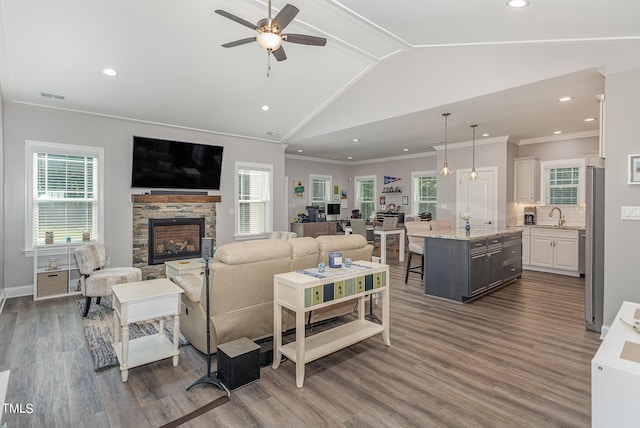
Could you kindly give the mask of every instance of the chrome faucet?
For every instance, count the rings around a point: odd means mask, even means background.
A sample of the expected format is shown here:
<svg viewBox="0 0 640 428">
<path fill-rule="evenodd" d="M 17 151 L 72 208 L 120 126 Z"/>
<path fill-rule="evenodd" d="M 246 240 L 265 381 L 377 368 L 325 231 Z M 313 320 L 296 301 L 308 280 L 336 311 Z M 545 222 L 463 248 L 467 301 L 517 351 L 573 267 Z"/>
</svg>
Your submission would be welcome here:
<svg viewBox="0 0 640 428">
<path fill-rule="evenodd" d="M 562 213 L 561 209 L 558 207 L 553 207 L 550 212 L 548 217 L 552 217 L 554 211 L 557 210 L 558 210 L 559 214 L 558 226 L 562 226 L 565 222 L 565 218 Z"/>
</svg>

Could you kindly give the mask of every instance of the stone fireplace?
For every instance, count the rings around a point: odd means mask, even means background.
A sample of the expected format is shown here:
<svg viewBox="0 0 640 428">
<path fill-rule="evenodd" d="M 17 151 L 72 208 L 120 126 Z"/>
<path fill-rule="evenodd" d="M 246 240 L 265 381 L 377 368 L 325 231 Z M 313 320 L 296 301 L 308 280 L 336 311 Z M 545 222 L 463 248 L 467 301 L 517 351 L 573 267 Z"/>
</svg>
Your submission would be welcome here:
<svg viewBox="0 0 640 428">
<path fill-rule="evenodd" d="M 164 261 L 181 259 L 200 258 L 200 237 L 209 237 L 216 238 L 216 203 L 221 201 L 221 196 L 199 195 L 176 195 L 145 194 L 141 195 L 132 195 L 133 207 L 133 231 L 132 242 L 133 266 L 141 268 L 143 280 L 166 277 Z"/>
</svg>

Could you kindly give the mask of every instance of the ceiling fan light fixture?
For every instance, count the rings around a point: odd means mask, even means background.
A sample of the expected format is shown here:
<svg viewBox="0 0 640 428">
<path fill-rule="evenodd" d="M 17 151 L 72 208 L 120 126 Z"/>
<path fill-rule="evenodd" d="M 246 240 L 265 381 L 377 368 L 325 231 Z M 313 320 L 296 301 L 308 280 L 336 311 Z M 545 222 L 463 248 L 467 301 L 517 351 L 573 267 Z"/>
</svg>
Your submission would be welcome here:
<svg viewBox="0 0 640 428">
<path fill-rule="evenodd" d="M 282 43 L 282 38 L 277 34 L 270 32 L 265 32 L 258 34 L 256 40 L 260 47 L 268 51 L 274 51 L 279 49 Z"/>
</svg>

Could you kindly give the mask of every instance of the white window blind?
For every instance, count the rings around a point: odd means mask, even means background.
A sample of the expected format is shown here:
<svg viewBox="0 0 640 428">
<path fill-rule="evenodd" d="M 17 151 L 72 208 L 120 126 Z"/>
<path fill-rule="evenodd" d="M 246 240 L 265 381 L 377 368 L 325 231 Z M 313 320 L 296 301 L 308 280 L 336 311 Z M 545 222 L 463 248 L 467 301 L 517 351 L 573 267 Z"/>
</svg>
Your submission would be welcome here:
<svg viewBox="0 0 640 428">
<path fill-rule="evenodd" d="M 585 164 L 584 159 L 568 159 L 570 160 L 548 161 L 542 161 L 541 166 L 542 171 L 541 178 L 542 200 L 545 205 L 571 205 L 576 206 L 584 203 L 584 172 Z"/>
<path fill-rule="evenodd" d="M 237 235 L 249 235 L 266 233 L 271 231 L 272 219 L 272 165 L 247 164 L 236 163 L 237 190 Z"/>
<path fill-rule="evenodd" d="M 311 188 L 310 205 L 318 206 L 326 212 L 326 205 L 330 200 L 330 195 L 332 176 L 327 176 L 311 175 L 310 178 Z"/>
<path fill-rule="evenodd" d="M 94 240 L 101 239 L 101 211 L 100 178 L 100 158 L 102 149 L 94 149 L 94 154 L 85 154 L 87 148 L 68 146 L 50 145 L 51 150 L 47 150 L 47 144 L 33 146 L 29 152 L 31 159 L 31 194 L 28 202 L 31 206 L 30 232 L 27 239 L 27 245 L 44 244 L 46 232 L 54 232 L 54 242 L 65 242 L 67 237 L 74 241 L 82 241 L 83 232 L 89 232 Z M 69 153 L 63 153 L 64 147 L 69 147 Z"/>
<path fill-rule="evenodd" d="M 418 172 L 412 174 L 413 178 L 413 206 L 412 212 L 415 216 L 425 212 L 428 212 L 432 214 L 432 219 L 436 219 L 437 207 L 437 180 L 435 172 Z"/>
<path fill-rule="evenodd" d="M 372 212 L 375 212 L 375 196 L 376 190 L 375 186 L 376 180 L 376 176 L 364 176 L 362 177 L 356 177 L 356 206 L 358 207 L 363 218 L 369 218 Z"/>
</svg>

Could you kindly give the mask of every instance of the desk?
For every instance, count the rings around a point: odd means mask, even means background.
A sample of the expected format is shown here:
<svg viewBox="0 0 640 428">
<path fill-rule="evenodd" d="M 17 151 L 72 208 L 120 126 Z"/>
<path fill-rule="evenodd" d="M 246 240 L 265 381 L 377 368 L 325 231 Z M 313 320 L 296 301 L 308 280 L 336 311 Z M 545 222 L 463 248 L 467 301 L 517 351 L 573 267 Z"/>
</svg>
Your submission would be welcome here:
<svg viewBox="0 0 640 428">
<path fill-rule="evenodd" d="M 304 382 L 305 364 L 380 333 L 386 346 L 390 346 L 389 327 L 389 271 L 387 265 L 363 261 L 354 261 L 352 268 L 328 269 L 324 276 L 315 269 L 307 269 L 304 274 L 297 271 L 274 275 L 274 314 L 273 369 L 278 369 L 283 354 L 296 364 L 296 386 L 301 389 Z M 305 337 L 305 313 L 316 309 L 358 298 L 358 319 L 331 329 Z M 282 346 L 282 308 L 288 308 L 296 313 L 296 341 Z M 382 297 L 382 318 L 381 325 L 365 319 L 365 298 L 374 293 L 380 293 Z"/>
<path fill-rule="evenodd" d="M 184 290 L 166 278 L 152 280 L 112 285 L 114 317 L 113 334 L 113 346 L 120 364 L 122 382 L 126 382 L 128 378 L 128 369 L 166 358 L 173 357 L 173 367 L 177 366 L 180 351 L 178 350 L 179 340 L 180 295 Z M 129 331 L 128 324 L 136 322 L 149 321 L 160 318 L 160 330 L 157 334 L 129 340 Z M 164 332 L 164 320 L 165 316 L 173 316 L 173 344 L 166 336 Z"/>
<path fill-rule="evenodd" d="M 370 227 L 368 225 L 367 230 L 373 230 L 374 235 L 380 235 L 381 255 L 381 263 L 386 265 L 386 246 L 387 236 L 394 235 L 400 235 L 399 250 L 399 261 L 404 261 L 405 245 L 405 227 L 386 227 L 382 226 Z M 347 226 L 344 230 L 346 235 L 351 234 L 352 230 L 351 226 Z"/>
</svg>

